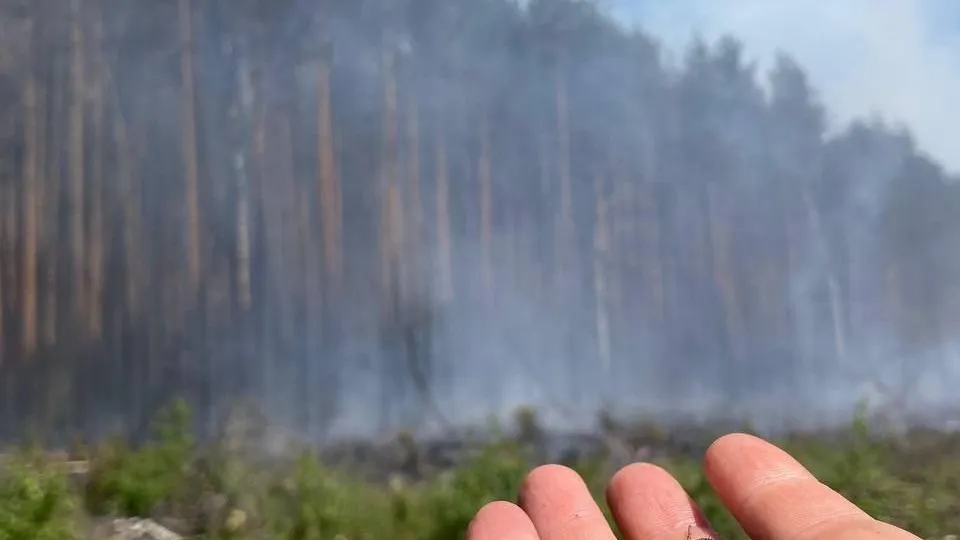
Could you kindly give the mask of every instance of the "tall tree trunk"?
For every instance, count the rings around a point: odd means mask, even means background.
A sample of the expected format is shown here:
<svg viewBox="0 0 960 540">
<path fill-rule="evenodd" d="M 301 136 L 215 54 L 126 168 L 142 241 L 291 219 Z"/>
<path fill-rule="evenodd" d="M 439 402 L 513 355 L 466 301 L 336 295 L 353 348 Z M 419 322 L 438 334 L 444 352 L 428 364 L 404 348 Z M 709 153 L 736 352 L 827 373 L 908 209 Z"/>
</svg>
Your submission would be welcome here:
<svg viewBox="0 0 960 540">
<path fill-rule="evenodd" d="M 533 197 L 537 202 L 535 238 L 537 248 L 536 259 L 538 263 L 539 277 L 537 286 L 538 297 L 542 298 L 548 288 L 546 284 L 554 282 L 555 277 L 557 256 L 553 254 L 558 242 L 553 243 L 554 250 L 550 249 L 550 240 L 558 233 L 554 227 L 553 235 L 549 234 L 551 220 L 555 219 L 548 209 L 552 206 L 548 201 L 552 202 L 553 185 L 549 138 L 546 134 L 547 129 L 537 129 L 538 185 Z"/>
<path fill-rule="evenodd" d="M 446 143 L 442 130 L 438 128 L 435 137 L 435 141 L 436 211 L 437 261 L 439 292 L 439 299 L 444 303 L 451 301 L 454 295 L 454 290 L 452 268 L 452 243 L 450 226 L 448 165 Z"/>
<path fill-rule="evenodd" d="M 322 292 L 321 280 L 322 272 L 318 247 L 313 231 L 313 211 L 315 207 L 307 184 L 299 183 L 298 188 L 298 233 L 303 279 L 302 286 L 303 320 L 300 326 L 303 330 L 302 336 L 303 356 L 297 362 L 298 367 L 299 413 L 304 435 L 309 434 L 312 441 L 319 433 L 317 406 L 321 402 L 313 397 L 314 393 L 322 393 L 330 390 L 314 386 L 319 383 L 326 383 L 332 386 L 331 381 L 318 380 L 315 374 L 321 370 L 315 364 L 330 361 L 321 357 L 315 357 L 317 341 L 315 337 L 321 327 L 320 323 Z"/>
<path fill-rule="evenodd" d="M 597 357 L 600 364 L 603 398 L 606 399 L 610 380 L 612 359 L 609 320 L 609 309 L 607 291 L 607 281 L 608 261 L 610 254 L 607 205 L 603 175 L 598 173 L 595 180 L 595 217 L 593 247 L 593 261 L 595 312 L 595 329 L 596 335 Z"/>
<path fill-rule="evenodd" d="M 410 284 L 417 293 L 422 292 L 424 278 L 422 265 L 423 245 L 423 213 L 421 175 L 421 153 L 419 112 L 416 93 L 412 87 L 406 93 L 407 161 L 407 171 L 410 202 L 408 212 L 407 255 L 412 267 L 408 277 L 414 282 Z"/>
<path fill-rule="evenodd" d="M 571 142 L 570 135 L 569 99 L 567 86 L 562 69 L 558 67 L 556 73 L 556 112 L 558 144 L 558 151 L 559 209 L 555 241 L 556 247 L 556 269 L 560 272 L 569 271 L 575 259 L 573 235 L 575 228 L 573 216 L 572 181 L 570 149 Z"/>
<path fill-rule="evenodd" d="M 6 171 L 0 169 L 0 219 L 0 268 L 0 324 L 0 344 L 12 349 L 16 342 L 16 338 L 12 339 L 6 330 L 12 319 L 6 313 L 9 308 L 14 313 L 17 306 L 16 259 L 16 248 L 18 232 L 17 228 L 18 210 L 17 191 L 11 177 L 7 176 Z M 4 161 L 10 162 L 9 158 Z M 0 350 L 9 350 L 5 348 Z"/>
<path fill-rule="evenodd" d="M 392 53 L 384 45 L 382 64 L 383 85 L 382 106 L 382 134 L 380 168 L 381 208 L 380 215 L 381 222 L 380 237 L 381 301 L 386 317 L 390 318 L 397 308 L 393 303 L 395 278 L 399 261 L 402 220 L 401 202 L 397 177 L 397 88 L 393 65 L 394 61 Z"/>
<path fill-rule="evenodd" d="M 331 72 L 328 59 L 324 58 L 317 62 L 318 152 L 319 187 L 324 246 L 324 263 L 328 290 L 335 291 L 339 289 L 341 284 L 343 259 L 341 246 L 342 240 L 342 197 L 337 172 L 336 155 L 334 148 L 333 123 L 331 101 Z"/>
<path fill-rule="evenodd" d="M 679 188 L 676 182 L 649 183 L 650 202 L 648 208 L 652 210 L 649 221 L 655 226 L 656 236 L 656 250 L 661 272 L 659 283 L 662 294 L 662 324 L 660 328 L 661 338 L 665 350 L 671 353 L 677 350 L 681 339 L 682 303 L 680 295 L 681 289 L 679 279 L 683 254 L 679 248 L 683 243 L 677 230 L 675 215 L 678 210 Z M 677 376 L 678 370 L 675 363 L 670 362 L 661 365 L 663 370 L 656 378 L 673 383 L 680 382 Z M 662 394 L 665 399 L 668 394 Z"/>
<path fill-rule="evenodd" d="M 84 4 L 82 0 L 70 0 L 71 15 L 70 28 L 72 57 L 71 64 L 70 139 L 70 172 L 72 215 L 71 223 L 74 282 L 74 303 L 71 315 L 75 317 L 74 324 L 84 332 L 87 328 L 84 320 L 88 307 L 86 249 L 86 180 L 86 147 L 85 134 L 86 118 L 87 70 L 86 47 L 83 25 Z M 50 398 L 51 408 L 53 403 L 72 403 L 73 409 L 68 415 L 72 420 L 81 421 L 83 405 L 78 400 L 69 376 L 70 366 L 58 362 L 52 369 Z"/>
<path fill-rule="evenodd" d="M 296 234 L 298 223 L 293 182 L 290 124 L 288 113 L 279 103 L 271 103 L 263 101 L 265 129 L 264 155 L 267 174 L 260 179 L 262 194 L 264 198 L 264 228 L 267 235 L 265 257 L 268 268 L 267 283 L 269 287 L 268 298 L 269 314 L 264 335 L 266 354 L 271 355 L 272 361 L 263 367 L 266 380 L 266 392 L 263 397 L 274 406 L 279 405 L 289 412 L 294 395 L 281 389 L 296 389 L 290 369 L 292 365 L 288 349 L 295 341 L 295 310 L 294 287 L 302 283 L 296 279 L 301 269 L 296 265 L 296 253 L 299 249 Z"/>
<path fill-rule="evenodd" d="M 7 307 L 14 311 L 19 305 L 20 293 L 22 289 L 20 271 L 18 267 L 18 241 L 22 233 L 21 228 L 20 193 L 11 176 L 6 179 L 6 184 L 0 183 L 0 207 L 3 213 L 0 217 L 4 237 L 0 247 L 5 253 L 4 261 L 0 266 L 0 271 L 6 281 L 7 294 L 6 295 Z"/>
<path fill-rule="evenodd" d="M 122 240 L 124 259 L 124 294 L 127 313 L 130 318 L 140 313 L 141 303 L 141 285 L 148 278 L 143 274 L 146 270 L 143 259 L 146 253 L 145 238 L 142 231 L 143 210 L 142 205 L 142 196 L 138 178 L 134 171 L 133 163 L 136 158 L 136 148 L 131 143 L 125 118 L 117 110 L 113 120 L 113 143 L 116 149 L 118 184 L 120 188 L 119 200 L 122 207 L 122 215 L 123 229 Z M 115 106 L 119 108 L 119 100 L 116 94 L 115 82 L 111 80 L 114 94 Z"/>
<path fill-rule="evenodd" d="M 846 335 L 844 325 L 844 316 L 841 296 L 840 281 L 835 266 L 829 259 L 828 241 L 820 212 L 809 189 L 805 189 L 802 196 L 807 213 L 807 221 L 810 228 L 810 234 L 812 241 L 822 252 L 822 256 L 828 259 L 825 264 L 829 314 L 832 326 L 832 336 L 835 359 L 844 366 L 847 353 Z"/>
<path fill-rule="evenodd" d="M 846 366 L 847 349 L 846 336 L 843 322 L 844 318 L 843 305 L 842 301 L 840 283 L 835 273 L 831 272 L 827 279 L 830 309 L 834 347 L 836 358 L 840 365 Z"/>
<path fill-rule="evenodd" d="M 23 353 L 28 356 L 33 353 L 37 345 L 37 262 L 38 240 L 38 205 L 37 190 L 42 180 L 40 176 L 41 157 L 39 153 L 40 144 L 39 125 L 41 117 L 35 68 L 32 64 L 26 70 L 23 89 L 24 129 L 23 133 L 25 150 L 23 169 L 22 204 L 23 234 L 22 272 L 21 325 L 21 342 Z"/>
<path fill-rule="evenodd" d="M 236 276 L 238 302 L 242 310 L 248 310 L 252 301 L 251 278 L 251 226 L 250 177 L 248 169 L 247 148 L 247 131 L 253 128 L 255 94 L 255 90 L 250 66 L 246 50 L 240 50 L 237 56 L 238 68 L 237 92 L 240 117 L 238 129 L 239 133 L 235 133 L 235 147 L 233 151 L 233 166 L 236 177 L 236 255 L 237 259 Z"/>
<path fill-rule="evenodd" d="M 195 301 L 199 288 L 202 270 L 200 228 L 197 140 L 196 129 L 196 96 L 194 66 L 194 55 L 193 2 L 189 0 L 179 0 L 180 62 L 182 93 L 182 146 L 185 180 L 186 230 L 186 241 L 188 268 L 188 286 L 187 293 L 191 303 Z"/>
<path fill-rule="evenodd" d="M 478 169 L 478 175 L 480 186 L 480 202 L 481 248 L 482 281 L 487 295 L 492 294 L 493 289 L 492 250 L 492 180 L 490 146 L 489 123 L 485 113 L 480 122 L 480 131 L 479 135 L 480 147 Z"/>
<path fill-rule="evenodd" d="M 48 96 L 50 85 L 47 71 L 40 71 L 37 79 L 37 103 L 36 120 L 37 160 L 36 171 L 37 177 L 35 191 L 34 204 L 36 208 L 36 217 L 35 228 L 37 259 L 34 270 L 35 290 L 34 340 L 35 344 L 39 344 L 41 337 L 43 311 L 41 305 L 46 293 L 42 277 L 51 254 L 47 239 L 48 234 L 46 221 L 44 217 L 49 211 L 49 179 L 47 175 L 47 163 L 50 159 L 47 142 L 47 126 L 49 105 Z"/>
<path fill-rule="evenodd" d="M 291 278 L 293 285 L 284 285 L 281 280 L 278 289 L 280 291 L 283 332 L 283 343 L 289 345 L 295 340 L 295 312 L 297 301 L 293 296 L 296 292 L 296 287 L 304 285 L 303 267 L 299 258 L 304 255 L 301 250 L 302 243 L 299 238 L 297 229 L 301 221 L 298 219 L 297 190 L 294 165 L 292 119 L 289 110 L 279 107 L 276 112 L 277 122 L 277 130 L 276 138 L 279 143 L 274 149 L 277 156 L 276 178 L 279 192 L 276 196 L 279 200 L 278 228 L 280 232 L 282 250 L 280 256 L 282 274 L 276 277 L 282 280 Z"/>
<path fill-rule="evenodd" d="M 707 224 L 711 244 L 710 248 L 714 283 L 720 295 L 723 322 L 734 361 L 741 361 L 745 354 L 743 338 L 745 325 L 741 298 L 736 282 L 734 259 L 731 255 L 732 249 L 732 239 L 728 229 L 730 219 L 725 213 L 728 206 L 725 202 L 717 203 L 719 188 L 710 183 L 706 183 L 704 190 Z"/>
<path fill-rule="evenodd" d="M 652 302 L 656 318 L 660 323 L 659 328 L 664 331 L 669 320 L 668 305 L 667 263 L 666 258 L 669 254 L 669 247 L 664 244 L 664 237 L 661 231 L 664 225 L 663 210 L 660 206 L 661 197 L 658 197 L 659 186 L 664 184 L 642 184 L 641 218 L 644 223 L 648 240 L 649 254 L 645 262 L 650 265 L 650 279 L 652 292 Z"/>
<path fill-rule="evenodd" d="M 278 242 L 274 219 L 275 212 L 274 205 L 267 188 L 268 159 L 266 145 L 267 133 L 267 109 L 266 102 L 263 98 L 262 79 L 258 76 L 254 83 L 256 94 L 252 149 L 254 161 L 254 192 L 259 208 L 259 229 L 263 239 L 261 243 L 265 262 L 258 282 L 263 290 L 260 296 L 264 299 L 259 315 L 259 335 L 261 350 L 259 396 L 261 400 L 267 399 L 269 390 L 274 387 L 275 373 L 270 367 L 271 362 L 265 361 L 272 352 L 267 349 L 271 341 L 272 324 L 276 308 L 275 303 L 271 301 L 272 285 L 270 278 L 275 274 L 276 252 Z"/>
<path fill-rule="evenodd" d="M 237 177 L 236 217 L 237 295 L 239 305 L 244 310 L 249 309 L 252 300 L 251 283 L 251 234 L 249 186 L 245 156 L 239 152 L 234 155 L 234 166 Z"/>
<path fill-rule="evenodd" d="M 333 382 L 319 379 L 316 374 L 322 371 L 315 366 L 316 362 L 328 363 L 328 359 L 306 360 L 316 354 L 318 341 L 316 337 L 322 327 L 322 308 L 323 290 L 321 277 L 320 254 L 312 232 L 315 221 L 313 214 L 315 207 L 311 202 L 310 191 L 306 185 L 301 185 L 299 194 L 300 234 L 300 250 L 303 254 L 304 295 L 304 332 L 303 339 L 305 359 L 301 359 L 298 363 L 301 371 L 299 375 L 302 400 L 301 409 L 304 432 L 316 437 L 319 433 L 317 422 L 319 418 L 317 409 L 322 400 L 316 399 L 315 394 L 330 391 L 316 385 L 325 383 L 331 387 Z"/>
<path fill-rule="evenodd" d="M 71 64 L 70 133 L 69 153 L 70 157 L 71 238 L 74 279 L 74 314 L 79 318 L 83 316 L 87 303 L 85 266 L 85 251 L 86 247 L 85 234 L 85 142 L 84 138 L 85 126 L 84 94 L 86 90 L 84 45 L 81 19 L 82 11 L 82 0 L 70 0 L 71 26 L 70 32 L 72 57 Z"/>
<path fill-rule="evenodd" d="M 703 327 L 697 329 L 698 349 L 693 353 L 700 356 L 705 352 L 703 347 L 715 348 L 717 360 L 709 367 L 716 367 L 722 379 L 720 386 L 722 391 L 726 393 L 727 405 L 734 405 L 741 380 L 736 377 L 735 372 L 727 367 L 726 362 L 732 362 L 735 357 L 731 348 L 731 336 L 727 329 L 728 312 L 722 287 L 717 285 L 718 277 L 722 280 L 726 277 L 723 272 L 718 272 L 718 257 L 714 226 L 714 207 L 712 203 L 711 182 L 707 180 L 692 186 L 690 215 L 689 219 L 696 220 L 697 225 L 694 233 L 696 261 L 695 272 L 698 289 L 701 293 L 695 300 L 699 305 L 690 307 L 708 315 L 701 320 Z"/>
<path fill-rule="evenodd" d="M 98 18 L 94 23 L 94 37 L 96 45 L 92 64 L 95 84 L 92 105 L 93 143 L 91 161 L 91 173 L 89 254 L 87 275 L 89 280 L 88 289 L 90 291 L 89 308 L 86 316 L 88 329 L 92 337 L 99 338 L 102 332 L 103 316 L 103 294 L 104 250 L 104 229 L 103 206 L 105 193 L 104 184 L 105 163 L 106 117 L 104 91 L 104 80 L 105 64 L 102 52 L 102 21 Z"/>
<path fill-rule="evenodd" d="M 46 161 L 46 173 L 44 174 L 47 184 L 45 191 L 45 202 L 42 214 L 46 220 L 43 229 L 43 243 L 46 254 L 44 280 L 43 325 L 42 329 L 44 344 L 50 346 L 56 342 L 58 326 L 60 289 L 58 277 L 62 251 L 60 217 L 62 212 L 61 201 L 61 191 L 63 187 L 63 174 L 62 161 L 65 153 L 63 133 L 67 131 L 63 127 L 64 119 L 69 118 L 66 108 L 70 86 L 69 82 L 70 72 L 53 66 L 51 70 L 51 79 L 48 87 L 51 94 L 51 112 L 45 122 L 47 141 L 46 145 L 49 149 L 49 157 Z"/>
<path fill-rule="evenodd" d="M 0 261 L 0 367 L 5 366 L 7 362 L 6 355 L 7 336 L 6 335 L 6 302 L 7 290 L 9 286 L 7 278 L 6 265 L 3 261 Z M 4 201 L 10 201 L 10 187 L 6 185 L 2 170 L 0 170 L 0 210 L 7 216 L 11 209 L 9 203 L 4 204 Z M 7 234 L 6 220 L 0 217 L 0 255 L 4 255 L 4 259 L 7 259 L 6 255 L 10 252 Z"/>
</svg>

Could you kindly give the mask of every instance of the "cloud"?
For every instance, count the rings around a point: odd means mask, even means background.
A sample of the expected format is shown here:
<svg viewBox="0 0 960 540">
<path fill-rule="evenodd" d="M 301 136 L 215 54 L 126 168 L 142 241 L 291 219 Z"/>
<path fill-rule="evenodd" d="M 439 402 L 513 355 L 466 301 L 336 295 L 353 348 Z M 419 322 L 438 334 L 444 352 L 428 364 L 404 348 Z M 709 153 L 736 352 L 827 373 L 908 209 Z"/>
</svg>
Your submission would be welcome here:
<svg viewBox="0 0 960 540">
<path fill-rule="evenodd" d="M 834 126 L 877 111 L 892 122 L 902 122 L 911 128 L 920 146 L 954 172 L 960 172 L 960 116 L 957 97 L 960 93 L 960 4 L 955 0 L 851 0 L 814 2 L 809 0 L 608 0 L 611 10 L 624 20 L 634 22 L 660 39 L 677 56 L 695 32 L 710 40 L 726 33 L 734 34 L 744 42 L 748 53 L 766 67 L 779 49 L 792 55 L 806 67 L 812 82 L 833 114 Z"/>
</svg>

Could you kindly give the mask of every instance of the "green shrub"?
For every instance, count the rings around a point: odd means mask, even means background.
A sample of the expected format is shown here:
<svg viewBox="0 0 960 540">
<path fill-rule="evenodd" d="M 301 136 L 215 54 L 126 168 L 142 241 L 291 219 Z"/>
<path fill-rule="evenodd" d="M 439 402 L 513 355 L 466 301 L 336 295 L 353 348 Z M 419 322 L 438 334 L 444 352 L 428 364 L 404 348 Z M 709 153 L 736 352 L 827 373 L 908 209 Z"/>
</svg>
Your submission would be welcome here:
<svg viewBox="0 0 960 540">
<path fill-rule="evenodd" d="M 87 508 L 98 514 L 108 513 L 134 517 L 149 517 L 161 503 L 174 503 L 183 495 L 186 488 L 195 446 L 191 433 L 192 428 L 190 411 L 185 402 L 177 401 L 159 415 L 154 427 L 156 440 L 137 450 L 130 449 L 122 440 L 115 440 L 100 447 L 91 463 L 91 472 L 86 491 Z"/>
<path fill-rule="evenodd" d="M 263 512 L 266 528 L 272 537 L 293 540 L 317 540 L 340 537 L 345 538 L 386 538 L 390 532 L 386 522 L 389 514 L 385 493 L 339 475 L 323 467 L 317 458 L 310 453 L 303 453 L 286 477 L 272 488 L 265 501 Z"/>
<path fill-rule="evenodd" d="M 216 444 L 201 452 L 192 439 L 190 413 L 181 401 L 164 411 L 155 425 L 155 442 L 135 450 L 116 440 L 91 451 L 92 470 L 83 491 L 73 490 L 60 468 L 47 464 L 35 453 L 22 452 L 0 469 L 0 540 L 70 538 L 82 525 L 78 501 L 91 512 L 141 517 L 160 515 L 177 518 L 195 528 L 184 533 L 211 539 L 234 540 L 418 539 L 439 540 L 462 537 L 476 510 L 492 500 L 514 500 L 524 477 L 538 458 L 539 428 L 532 410 L 518 415 L 518 434 L 512 438 L 501 433 L 495 442 L 478 448 L 470 461 L 422 481 L 411 482 L 397 475 L 384 485 L 326 467 L 317 456 L 306 451 L 289 460 L 255 462 L 252 456 Z M 844 431 L 787 438 L 779 442 L 819 477 L 875 517 L 892 522 L 928 539 L 960 532 L 960 517 L 955 510 L 960 501 L 960 436 L 929 431 L 912 436 L 889 437 L 872 433 L 862 413 Z M 726 539 L 747 539 L 707 482 L 698 458 L 678 454 L 658 462 L 674 474 Z M 610 461 L 602 455 L 582 457 L 569 464 L 581 474 L 609 519 L 602 492 L 612 471 Z M 655 430 L 667 431 L 648 422 L 641 427 L 644 433 Z M 626 433 L 633 429 L 619 424 L 615 431 Z"/>
<path fill-rule="evenodd" d="M 438 480 L 430 491 L 425 510 L 430 519 L 428 538 L 437 540 L 454 538 L 462 535 L 476 511 L 485 504 L 497 500 L 515 500 L 520 486 L 530 467 L 530 460 L 524 447 L 512 441 L 504 440 L 484 447 L 473 460 Z"/>
<path fill-rule="evenodd" d="M 40 453 L 29 452 L 13 456 L 0 471 L 0 540 L 69 540 L 75 537 L 75 499 L 69 488 L 67 477 L 63 470 L 44 462 Z"/>
</svg>

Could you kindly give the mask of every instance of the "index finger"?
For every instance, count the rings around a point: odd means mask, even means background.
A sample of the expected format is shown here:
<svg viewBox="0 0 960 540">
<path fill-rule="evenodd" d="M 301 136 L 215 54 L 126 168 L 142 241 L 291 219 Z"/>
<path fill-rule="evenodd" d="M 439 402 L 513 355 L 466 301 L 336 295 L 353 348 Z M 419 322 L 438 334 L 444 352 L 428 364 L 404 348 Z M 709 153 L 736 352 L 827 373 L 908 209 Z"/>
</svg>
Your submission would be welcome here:
<svg viewBox="0 0 960 540">
<path fill-rule="evenodd" d="M 719 496 L 750 537 L 777 540 L 822 540 L 838 538 L 853 539 L 865 538 L 897 540 L 918 539 L 914 535 L 875 520 L 834 490 L 818 481 L 807 469 L 781 449 L 756 437 L 737 434 L 723 437 L 714 443 L 707 452 L 705 465 L 707 476 Z"/>
</svg>

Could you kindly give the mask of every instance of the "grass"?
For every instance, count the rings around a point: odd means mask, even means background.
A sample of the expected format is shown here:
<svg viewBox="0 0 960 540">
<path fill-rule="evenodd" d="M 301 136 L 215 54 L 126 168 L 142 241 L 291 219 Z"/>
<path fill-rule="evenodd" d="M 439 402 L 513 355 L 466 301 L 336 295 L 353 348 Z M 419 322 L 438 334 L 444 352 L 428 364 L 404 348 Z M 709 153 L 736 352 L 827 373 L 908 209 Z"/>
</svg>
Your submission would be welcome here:
<svg viewBox="0 0 960 540">
<path fill-rule="evenodd" d="M 461 538 L 474 512 L 484 503 L 497 499 L 513 500 L 524 475 L 538 460 L 535 441 L 538 435 L 535 416 L 527 410 L 518 418 L 519 436 L 501 438 L 480 447 L 466 463 L 419 480 L 378 482 L 363 479 L 358 473 L 329 467 L 310 451 L 296 452 L 286 458 L 260 462 L 250 453 L 227 444 L 201 446 L 190 437 L 190 412 L 182 403 L 169 408 L 157 421 L 155 442 L 133 450 L 119 440 L 108 441 L 88 451 L 91 469 L 83 482 L 70 482 L 63 470 L 32 449 L 23 449 L 0 468 L 0 540 L 55 539 L 81 538 L 86 523 L 97 516 L 162 517 L 188 535 L 201 538 L 238 540 L 257 539 L 323 540 L 328 539 L 418 539 L 439 540 Z M 926 538 L 940 538 L 960 531 L 960 451 L 960 434 L 917 430 L 907 435 L 879 437 L 871 434 L 861 416 L 840 433 L 788 437 L 778 441 L 829 485 L 846 495 L 875 517 L 892 522 Z M 671 471 L 700 503 L 711 522 L 729 539 L 746 538 L 719 503 L 693 456 L 676 455 L 656 461 Z M 603 453 L 579 458 L 572 465 L 582 474 L 601 502 L 604 485 L 613 468 Z"/>
</svg>

